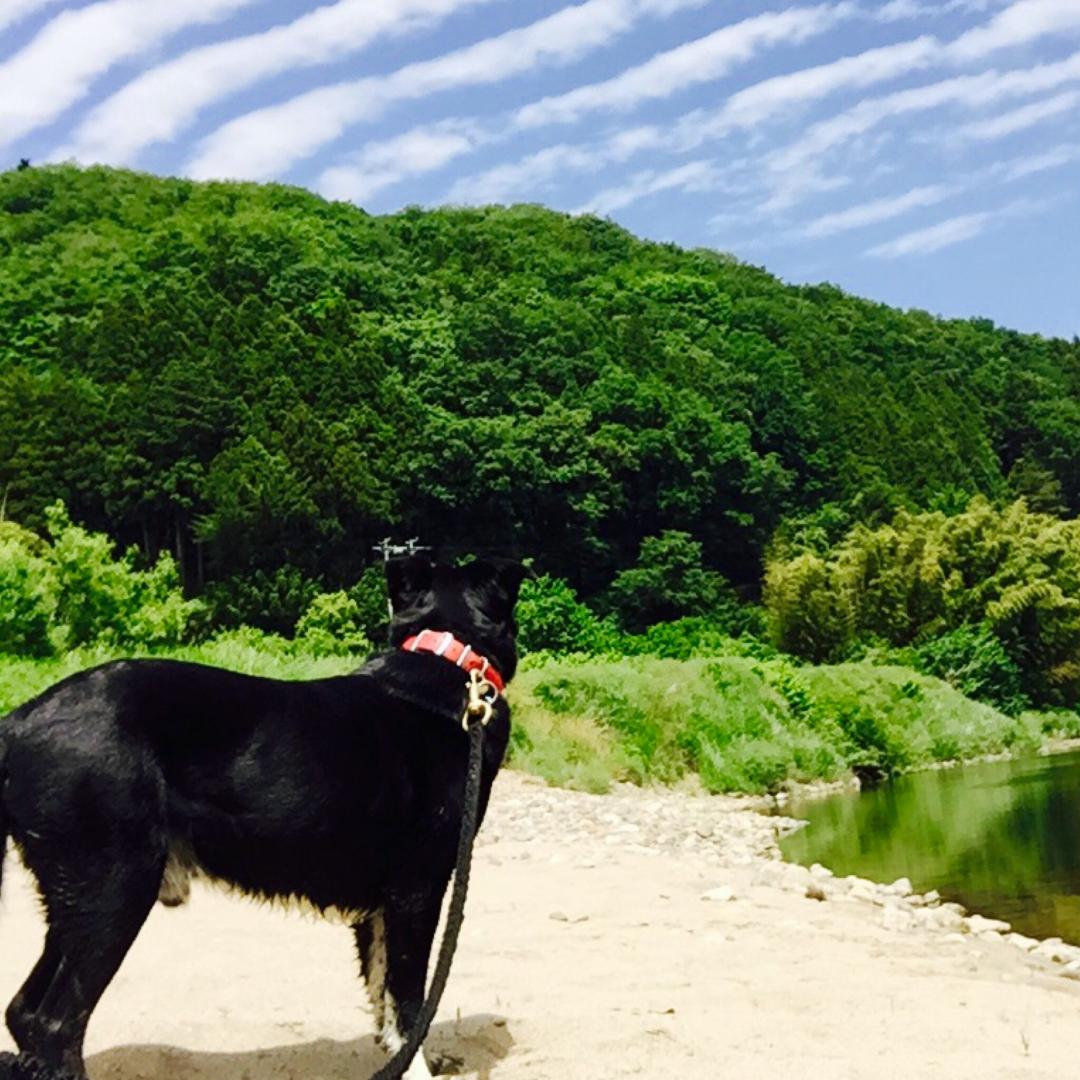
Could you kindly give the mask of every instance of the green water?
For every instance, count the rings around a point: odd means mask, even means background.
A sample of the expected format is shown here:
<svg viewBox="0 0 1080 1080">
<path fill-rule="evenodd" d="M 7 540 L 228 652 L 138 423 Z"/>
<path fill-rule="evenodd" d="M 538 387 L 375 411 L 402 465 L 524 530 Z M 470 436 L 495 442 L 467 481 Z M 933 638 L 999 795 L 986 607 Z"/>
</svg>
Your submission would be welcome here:
<svg viewBox="0 0 1080 1080">
<path fill-rule="evenodd" d="M 918 891 L 937 889 L 942 895 L 984 915 L 1008 920 L 1017 931 L 1036 937 L 1056 936 L 1080 945 L 1080 751 L 1065 754 L 913 774 L 869 791 L 798 803 L 784 812 L 810 821 L 810 825 L 781 843 L 786 858 L 806 864 L 821 862 L 839 875 L 853 874 L 884 882 L 907 876 Z"/>
</svg>

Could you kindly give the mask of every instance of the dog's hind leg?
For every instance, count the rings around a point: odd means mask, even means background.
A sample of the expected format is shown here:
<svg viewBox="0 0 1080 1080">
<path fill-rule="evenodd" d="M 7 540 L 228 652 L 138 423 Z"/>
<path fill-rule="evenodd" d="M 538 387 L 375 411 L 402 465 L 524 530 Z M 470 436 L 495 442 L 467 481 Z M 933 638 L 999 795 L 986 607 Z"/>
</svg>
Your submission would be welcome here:
<svg viewBox="0 0 1080 1080">
<path fill-rule="evenodd" d="M 58 877 L 50 875 L 41 881 L 49 924 L 46 950 L 8 1014 L 21 1051 L 66 1076 L 85 1077 L 82 1050 L 90 1015 L 121 964 L 156 899 L 165 855 L 127 850 L 99 851 L 89 859 L 84 849 L 77 873 L 67 866 Z"/>
<path fill-rule="evenodd" d="M 7 1008 L 5 1017 L 8 1029 L 20 1050 L 29 1050 L 32 1036 L 34 1015 L 55 975 L 62 956 L 55 943 L 55 933 L 49 932 L 46 937 L 43 953 L 18 992 Z"/>
<path fill-rule="evenodd" d="M 24 860 L 37 878 L 49 924 L 44 954 L 12 1004 L 7 1016 L 20 1049 L 53 1069 L 83 1078 L 82 1046 L 90 1016 L 120 966 L 158 896 L 165 859 L 164 834 L 148 827 L 133 814 L 122 816 L 123 825 L 104 832 L 99 820 L 87 812 L 76 827 L 71 827 L 61 850 L 54 839 L 28 836 L 24 843 Z"/>
</svg>

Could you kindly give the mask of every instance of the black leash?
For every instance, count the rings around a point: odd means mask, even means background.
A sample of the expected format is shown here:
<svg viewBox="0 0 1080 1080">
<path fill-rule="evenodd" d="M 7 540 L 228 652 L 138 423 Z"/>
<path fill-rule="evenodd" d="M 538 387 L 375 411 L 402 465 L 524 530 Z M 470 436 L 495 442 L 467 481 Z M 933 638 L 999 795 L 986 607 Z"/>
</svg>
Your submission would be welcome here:
<svg viewBox="0 0 1080 1080">
<path fill-rule="evenodd" d="M 483 738 L 485 722 L 481 717 L 467 714 L 469 754 L 462 820 L 454 872 L 454 880 L 444 933 L 430 988 L 407 1040 L 390 1061 L 372 1076 L 370 1080 L 399 1080 L 411 1063 L 427 1036 L 447 982 L 462 923 L 471 865 L 471 859 L 477 824 L 482 767 Z"/>
</svg>

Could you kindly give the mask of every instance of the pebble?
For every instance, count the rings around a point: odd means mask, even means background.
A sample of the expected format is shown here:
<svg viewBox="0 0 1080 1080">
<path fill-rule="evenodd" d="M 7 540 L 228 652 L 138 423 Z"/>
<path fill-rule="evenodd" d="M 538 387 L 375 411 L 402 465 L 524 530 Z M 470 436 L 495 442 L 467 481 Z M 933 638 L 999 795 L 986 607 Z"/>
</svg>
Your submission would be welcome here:
<svg viewBox="0 0 1080 1080">
<path fill-rule="evenodd" d="M 729 902 L 735 899 L 735 893 L 733 889 L 728 886 L 720 886 L 709 890 L 702 894 L 701 899 L 705 901 Z"/>
</svg>

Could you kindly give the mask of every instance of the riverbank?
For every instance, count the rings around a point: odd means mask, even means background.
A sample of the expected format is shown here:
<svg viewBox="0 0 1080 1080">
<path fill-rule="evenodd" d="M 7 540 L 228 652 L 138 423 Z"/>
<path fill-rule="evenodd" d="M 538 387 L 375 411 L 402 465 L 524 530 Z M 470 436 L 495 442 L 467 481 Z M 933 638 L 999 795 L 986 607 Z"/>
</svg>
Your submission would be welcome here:
<svg viewBox="0 0 1080 1080">
<path fill-rule="evenodd" d="M 1028 952 L 983 924 L 903 891 L 836 879 L 777 861 L 776 835 L 795 823 L 747 809 L 748 800 L 618 786 L 605 797 L 552 789 L 518 773 L 501 775 L 479 844 L 461 948 L 430 1045 L 472 1080 L 593 1080 L 639 1076 L 751 1080 L 785 1073 L 843 1078 L 946 1076 L 998 1080 L 1070 1076 L 1080 1035 L 1080 983 L 1048 947 Z M 89 1028 L 91 1080 L 356 1080 L 382 1062 L 373 1043 L 346 931 L 199 889 L 186 910 L 156 909 Z M 25 874 L 9 865 L 0 924 L 0 998 L 6 1001 L 38 954 L 40 921 Z"/>
</svg>

